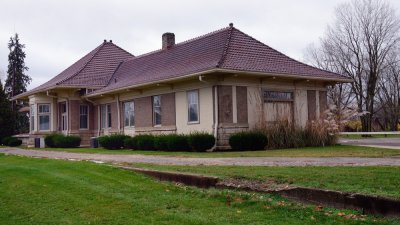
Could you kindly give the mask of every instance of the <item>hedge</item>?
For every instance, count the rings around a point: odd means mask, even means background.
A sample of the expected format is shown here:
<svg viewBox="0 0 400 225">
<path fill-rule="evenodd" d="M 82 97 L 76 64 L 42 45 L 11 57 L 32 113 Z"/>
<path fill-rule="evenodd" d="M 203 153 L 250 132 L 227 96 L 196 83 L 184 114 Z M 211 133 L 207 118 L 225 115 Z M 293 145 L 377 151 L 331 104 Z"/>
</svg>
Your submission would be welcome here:
<svg viewBox="0 0 400 225">
<path fill-rule="evenodd" d="M 239 132 L 232 135 L 229 139 L 229 144 L 233 150 L 245 151 L 248 150 L 263 150 L 266 146 L 268 144 L 268 140 L 266 135 L 264 133 L 256 131 L 246 131 L 244 132 Z"/>
<path fill-rule="evenodd" d="M 67 136 L 63 134 L 54 133 L 54 134 L 47 135 L 45 138 L 45 143 L 47 147 L 54 148 L 74 148 L 79 147 L 81 142 L 81 138 L 78 136 L 71 135 Z"/>
<path fill-rule="evenodd" d="M 113 134 L 111 135 L 98 137 L 98 141 L 101 146 L 107 149 L 111 149 L 109 150 L 116 149 L 120 149 L 124 148 L 125 140 L 130 136 L 119 134 Z"/>
<path fill-rule="evenodd" d="M 7 146 L 14 147 L 20 146 L 22 144 L 22 140 L 20 140 L 14 137 L 6 137 L 1 140 L 1 142 L 2 144 Z"/>
<path fill-rule="evenodd" d="M 203 152 L 212 148 L 215 144 L 215 138 L 213 135 L 203 132 L 196 132 L 189 135 L 188 136 L 188 142 L 192 150 L 198 152 Z"/>
<path fill-rule="evenodd" d="M 156 150 L 155 145 L 155 136 L 153 135 L 147 134 L 143 134 L 141 135 L 137 135 L 134 137 L 133 138 L 136 145 L 137 150 Z"/>
<path fill-rule="evenodd" d="M 180 134 L 170 134 L 160 135 L 142 134 L 138 135 L 125 139 L 124 144 L 125 148 L 129 149 L 138 150 L 149 150 L 172 151 L 205 151 L 213 147 L 215 143 L 215 139 L 213 135 L 205 133 L 193 133 L 188 135 Z"/>
</svg>

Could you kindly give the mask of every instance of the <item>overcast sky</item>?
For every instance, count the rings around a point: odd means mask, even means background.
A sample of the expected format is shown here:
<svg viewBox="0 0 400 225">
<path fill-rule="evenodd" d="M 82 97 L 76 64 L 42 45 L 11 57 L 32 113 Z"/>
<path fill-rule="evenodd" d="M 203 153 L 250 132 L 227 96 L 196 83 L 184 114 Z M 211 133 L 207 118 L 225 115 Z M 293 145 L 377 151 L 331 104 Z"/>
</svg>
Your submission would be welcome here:
<svg viewBox="0 0 400 225">
<path fill-rule="evenodd" d="M 0 0 L 0 79 L 7 69 L 8 43 L 10 37 L 16 32 L 20 35 L 22 43 L 26 44 L 26 63 L 29 68 L 28 74 L 32 77 L 32 82 L 28 89 L 35 87 L 55 76 L 90 51 L 102 43 L 103 39 L 112 40 L 116 44 L 135 55 L 138 55 L 161 48 L 161 35 L 165 32 L 175 32 L 177 43 L 227 26 L 232 21 L 235 27 L 278 50 L 296 59 L 302 60 L 304 51 L 309 44 L 316 43 L 323 34 L 327 25 L 333 21 L 335 7 L 346 0 L 331 0 L 327 1 L 315 0 L 247 0 L 243 1 L 223 0 L 203 0 L 199 1 L 181 0 L 150 0 L 142 1 L 124 0 L 102 1 L 66 0 L 62 1 L 46 0 L 20 0 L 16 1 Z M 396 9 L 400 10 L 400 0 L 388 0 Z"/>
</svg>

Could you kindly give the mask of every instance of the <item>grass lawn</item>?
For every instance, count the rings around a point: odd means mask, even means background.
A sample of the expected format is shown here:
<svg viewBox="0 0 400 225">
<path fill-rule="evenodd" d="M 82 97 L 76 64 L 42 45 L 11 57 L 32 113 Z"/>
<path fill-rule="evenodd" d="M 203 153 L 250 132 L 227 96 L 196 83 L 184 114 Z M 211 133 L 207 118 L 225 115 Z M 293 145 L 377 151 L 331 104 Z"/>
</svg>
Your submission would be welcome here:
<svg viewBox="0 0 400 225">
<path fill-rule="evenodd" d="M 388 219 L 368 217 L 362 218 L 367 221 L 358 221 L 340 216 L 342 211 L 347 215 L 357 212 L 346 210 L 324 209 L 320 211 L 313 206 L 306 206 L 288 201 L 276 195 L 259 194 L 213 189 L 205 190 L 157 182 L 145 176 L 114 168 L 107 165 L 101 165 L 88 162 L 78 162 L 44 159 L 38 159 L 0 155 L 0 172 L 1 176 L 0 185 L 0 218 L 1 224 L 9 225 L 32 224 L 176 224 L 323 224 L 400 224 L 400 219 Z"/>
<path fill-rule="evenodd" d="M 400 134 L 386 134 L 388 135 L 380 134 L 374 134 L 368 137 L 363 137 L 362 135 L 354 134 L 343 134 L 345 135 L 340 135 L 341 138 L 352 139 L 360 139 L 377 138 L 400 138 Z"/>
<path fill-rule="evenodd" d="M 108 150 L 101 148 L 56 148 L 40 149 L 38 150 L 61 151 L 83 153 L 117 154 L 133 154 L 154 155 L 158 155 L 180 157 L 381 157 L 400 156 L 400 150 L 369 147 L 364 147 L 344 145 L 335 145 L 337 146 L 319 147 L 312 147 L 293 149 L 267 150 L 261 151 L 230 152 L 165 152 L 161 151 L 117 150 Z"/>
<path fill-rule="evenodd" d="M 168 171 L 175 171 L 204 174 L 217 176 L 223 178 L 234 178 L 265 181 L 272 180 L 278 183 L 286 183 L 293 186 L 312 187 L 349 192 L 355 192 L 376 195 L 398 198 L 400 199 L 400 167 L 386 167 L 382 166 L 366 167 L 284 167 L 240 166 L 167 166 L 147 164 L 134 164 L 133 166 L 137 167 Z"/>
</svg>

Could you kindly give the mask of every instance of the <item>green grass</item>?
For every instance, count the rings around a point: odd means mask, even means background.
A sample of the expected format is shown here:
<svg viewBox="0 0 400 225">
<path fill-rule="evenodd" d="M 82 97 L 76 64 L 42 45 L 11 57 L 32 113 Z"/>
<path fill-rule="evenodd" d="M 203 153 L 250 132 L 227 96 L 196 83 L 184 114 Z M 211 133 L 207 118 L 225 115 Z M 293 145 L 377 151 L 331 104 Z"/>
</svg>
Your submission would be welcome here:
<svg viewBox="0 0 400 225">
<path fill-rule="evenodd" d="M 317 147 L 312 147 L 293 149 L 267 150 L 261 151 L 228 152 L 166 152 L 160 151 L 116 150 L 108 150 L 101 148 L 64 148 L 58 149 L 56 148 L 40 149 L 37 150 L 62 151 L 80 153 L 116 154 L 132 154 L 153 155 L 157 155 L 179 157 L 231 157 L 383 157 L 400 156 L 400 150 L 369 147 L 365 147 L 344 145 L 335 145 L 337 146 Z"/>
<path fill-rule="evenodd" d="M 271 180 L 277 183 L 286 183 L 293 186 L 310 187 L 341 191 L 362 193 L 389 197 L 400 198 L 400 167 L 386 167 L 382 166 L 366 167 L 276 167 L 248 166 L 167 166 L 147 164 L 134 164 L 135 167 L 139 167 L 159 170 L 195 173 L 217 176 L 223 178 L 235 178 L 266 181 Z"/>
<path fill-rule="evenodd" d="M 386 134 L 388 135 L 380 134 L 375 134 L 368 137 L 363 137 L 362 135 L 354 134 L 348 134 L 344 135 L 340 135 L 341 138 L 352 139 L 360 139 L 377 138 L 400 138 L 400 134 Z"/>
<path fill-rule="evenodd" d="M 3 225 L 40 224 L 179 224 L 329 224 L 400 224 L 400 220 L 366 217 L 364 221 L 357 221 L 338 216 L 339 210 L 325 209 L 318 211 L 312 206 L 305 206 L 285 200 L 279 196 L 210 189 L 206 190 L 157 182 L 145 176 L 122 170 L 106 165 L 100 165 L 88 162 L 75 162 L 45 159 L 38 159 L 0 155 L 0 220 Z M 355 211 L 343 210 L 346 215 Z"/>
</svg>

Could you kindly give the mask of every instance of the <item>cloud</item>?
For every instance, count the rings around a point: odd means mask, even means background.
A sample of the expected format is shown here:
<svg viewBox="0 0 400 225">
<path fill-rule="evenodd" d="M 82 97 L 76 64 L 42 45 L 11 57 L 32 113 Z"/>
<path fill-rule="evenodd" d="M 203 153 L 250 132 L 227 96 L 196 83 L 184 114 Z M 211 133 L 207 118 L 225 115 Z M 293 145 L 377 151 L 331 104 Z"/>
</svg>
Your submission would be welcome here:
<svg viewBox="0 0 400 225">
<path fill-rule="evenodd" d="M 199 1 L 179 0 L 160 1 L 152 0 L 140 1 L 118 0 L 112 1 L 76 0 L 62 1 L 40 0 L 33 1 L 25 0 L 17 1 L 1 1 L 0 6 L 0 69 L 6 70 L 8 53 L 7 42 L 14 32 L 18 32 L 22 41 L 26 46 L 26 64 L 31 69 L 27 72 L 33 80 L 29 88 L 36 87 L 59 73 L 74 62 L 100 44 L 105 39 L 112 39 L 114 43 L 134 54 L 138 55 L 161 48 L 161 35 L 165 32 L 174 32 L 178 43 L 182 41 L 225 27 L 231 22 L 239 29 L 278 50 L 296 59 L 301 59 L 303 52 L 307 45 L 318 40 L 323 33 L 327 24 L 332 22 L 335 6 L 344 1 L 338 0 L 325 1 L 313 0 L 294 1 L 290 0 L 252 0 L 240 1 L 222 0 L 218 1 L 206 0 Z M 390 0 L 396 7 L 400 7 L 400 1 Z"/>
</svg>

